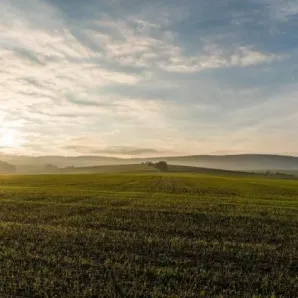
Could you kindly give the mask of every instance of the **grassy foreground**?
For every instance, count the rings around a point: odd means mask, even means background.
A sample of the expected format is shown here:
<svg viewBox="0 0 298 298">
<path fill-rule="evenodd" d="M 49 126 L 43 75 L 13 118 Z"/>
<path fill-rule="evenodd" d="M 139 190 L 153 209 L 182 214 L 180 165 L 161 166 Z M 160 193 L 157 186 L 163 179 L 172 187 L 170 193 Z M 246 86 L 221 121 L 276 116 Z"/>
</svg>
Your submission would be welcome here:
<svg viewBox="0 0 298 298">
<path fill-rule="evenodd" d="M 0 297 L 201 297 L 296 297 L 298 290 L 298 181 L 271 179 L 256 177 L 215 176 L 199 174 L 176 174 L 145 173 L 139 174 L 56 175 L 40 176 L 0 176 Z"/>
</svg>

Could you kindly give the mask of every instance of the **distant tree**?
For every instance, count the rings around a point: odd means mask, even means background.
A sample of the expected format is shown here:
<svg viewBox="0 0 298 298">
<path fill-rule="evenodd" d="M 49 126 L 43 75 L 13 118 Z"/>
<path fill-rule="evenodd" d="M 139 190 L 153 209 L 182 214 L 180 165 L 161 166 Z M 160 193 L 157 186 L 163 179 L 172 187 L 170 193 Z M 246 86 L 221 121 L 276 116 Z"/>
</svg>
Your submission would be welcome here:
<svg viewBox="0 0 298 298">
<path fill-rule="evenodd" d="M 56 166 L 52 164 L 47 164 L 44 169 L 45 171 L 46 172 L 50 172 L 48 173 L 54 172 L 58 172 L 59 170 L 60 169 Z"/>
<path fill-rule="evenodd" d="M 168 171 L 168 165 L 166 161 L 160 161 L 156 163 L 155 162 L 154 166 L 161 171 L 164 172 Z"/>
<path fill-rule="evenodd" d="M 154 166 L 154 163 L 150 161 L 151 162 L 147 162 L 148 166 Z"/>
</svg>

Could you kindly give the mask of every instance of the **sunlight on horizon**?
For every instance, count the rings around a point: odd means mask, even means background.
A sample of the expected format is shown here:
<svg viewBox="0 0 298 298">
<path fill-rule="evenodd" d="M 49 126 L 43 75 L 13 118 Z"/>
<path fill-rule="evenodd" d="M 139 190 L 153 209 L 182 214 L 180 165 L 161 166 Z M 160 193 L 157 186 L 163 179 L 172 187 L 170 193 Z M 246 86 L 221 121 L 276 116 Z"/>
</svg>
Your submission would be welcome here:
<svg viewBox="0 0 298 298">
<path fill-rule="evenodd" d="M 17 148 L 21 146 L 24 142 L 24 139 L 21 137 L 19 132 L 15 129 L 3 127 L 1 128 L 0 129 L 0 147 L 9 148 Z"/>
</svg>

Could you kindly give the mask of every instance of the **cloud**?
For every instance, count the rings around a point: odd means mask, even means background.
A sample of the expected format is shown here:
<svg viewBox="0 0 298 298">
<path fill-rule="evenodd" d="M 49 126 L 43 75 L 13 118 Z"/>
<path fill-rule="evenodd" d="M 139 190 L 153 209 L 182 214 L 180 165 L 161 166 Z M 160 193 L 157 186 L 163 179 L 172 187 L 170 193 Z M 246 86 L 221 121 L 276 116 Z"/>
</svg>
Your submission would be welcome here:
<svg viewBox="0 0 298 298">
<path fill-rule="evenodd" d="M 237 67 L 246 67 L 256 65 L 262 63 L 269 62 L 278 58 L 272 54 L 267 54 L 252 50 L 248 47 L 240 47 L 236 49 L 233 53 L 229 54 L 224 53 L 219 49 L 213 45 L 209 51 L 207 50 L 205 55 L 194 57 L 190 57 L 186 58 L 181 55 L 174 56 L 169 59 L 166 63 L 162 64 L 162 69 L 172 72 L 180 72 L 184 73 L 193 72 L 199 72 L 204 70 L 220 68 Z"/>
<path fill-rule="evenodd" d="M 184 3 L 176 1 L 128 1 L 124 4 L 118 1 L 91 1 L 84 3 L 79 1 L 37 0 L 3 0 L 0 5 L 0 119 L 1 127 L 19 123 L 14 129 L 22 145 L 14 149 L 13 153 L 28 154 L 100 154 L 125 155 L 189 154 L 228 151 L 279 151 L 298 152 L 298 145 L 292 135 L 296 128 L 296 105 L 298 43 L 294 33 L 298 30 L 296 1 L 269 1 L 265 0 L 249 1 L 218 1 L 212 2 L 188 0 Z M 6 147 L 1 151 L 12 152 L 10 147 Z"/>
<path fill-rule="evenodd" d="M 134 21 L 125 20 L 117 21 L 109 19 L 105 19 L 95 23 L 91 29 L 87 29 L 85 33 L 92 42 L 97 45 L 105 59 L 116 61 L 121 65 L 138 67 L 159 69 L 171 72 L 180 72 L 184 73 L 193 72 L 198 72 L 210 69 L 226 67 L 244 67 L 272 61 L 278 57 L 271 53 L 264 53 L 260 51 L 252 49 L 250 45 L 236 46 L 228 50 L 222 49 L 218 44 L 211 44 L 205 38 L 201 40 L 203 47 L 197 51 L 194 55 L 186 55 L 184 49 L 176 42 L 174 33 L 162 27 L 162 24 L 153 24 L 147 21 L 138 20 Z M 99 29 L 113 33 L 103 34 Z"/>
<path fill-rule="evenodd" d="M 293 18 L 298 17 L 298 6 L 297 1 L 293 0 L 289 0 L 291 1 L 266 1 L 268 4 L 270 8 L 270 14 L 273 19 L 283 23 L 288 21 Z"/>
</svg>

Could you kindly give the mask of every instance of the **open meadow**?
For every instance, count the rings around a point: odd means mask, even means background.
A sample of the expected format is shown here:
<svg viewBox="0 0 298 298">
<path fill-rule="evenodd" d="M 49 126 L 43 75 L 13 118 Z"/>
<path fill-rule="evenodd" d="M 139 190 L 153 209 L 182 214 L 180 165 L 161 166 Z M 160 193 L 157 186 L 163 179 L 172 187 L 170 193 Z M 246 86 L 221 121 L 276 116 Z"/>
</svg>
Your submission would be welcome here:
<svg viewBox="0 0 298 298">
<path fill-rule="evenodd" d="M 0 176 L 0 297 L 7 297 L 297 297 L 298 289 L 298 180 L 246 176 L 152 172 L 148 173 L 121 173 L 78 175 Z"/>
</svg>

